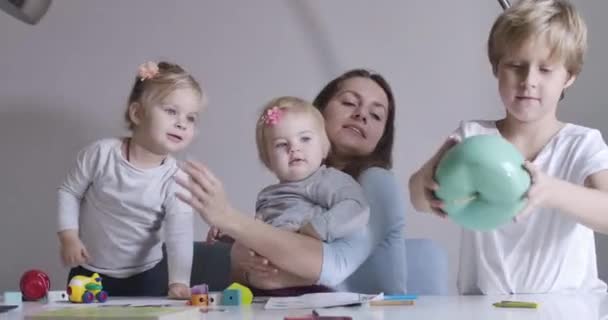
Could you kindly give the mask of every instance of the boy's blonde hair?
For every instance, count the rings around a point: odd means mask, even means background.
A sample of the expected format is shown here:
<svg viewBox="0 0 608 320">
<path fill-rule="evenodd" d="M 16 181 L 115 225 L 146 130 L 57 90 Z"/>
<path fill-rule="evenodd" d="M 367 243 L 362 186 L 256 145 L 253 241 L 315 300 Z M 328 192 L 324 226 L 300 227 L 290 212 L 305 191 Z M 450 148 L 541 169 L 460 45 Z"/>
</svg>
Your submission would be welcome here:
<svg viewBox="0 0 608 320">
<path fill-rule="evenodd" d="M 129 130 L 134 130 L 135 124 L 130 117 L 129 108 L 132 103 L 139 103 L 144 106 L 154 101 L 159 101 L 178 89 L 191 89 L 201 97 L 201 104 L 206 105 L 206 96 L 197 80 L 187 72 L 179 65 L 163 61 L 158 63 L 156 72 L 151 75 L 144 76 L 140 75 L 137 76 L 129 97 L 125 117 Z"/>
<path fill-rule="evenodd" d="M 286 96 L 282 96 L 274 99 L 268 102 L 262 109 L 256 125 L 256 144 L 259 158 L 264 165 L 270 170 L 272 170 L 270 163 L 266 138 L 268 137 L 266 133 L 273 125 L 272 120 L 268 119 L 268 112 L 272 110 L 280 111 L 281 114 L 277 120 L 280 122 L 286 113 L 307 116 L 311 117 L 317 125 L 317 131 L 321 140 L 322 145 L 324 148 L 323 153 L 326 158 L 330 148 L 330 143 L 325 128 L 324 118 L 320 111 L 309 102 L 296 97 Z M 278 109 L 272 109 L 276 107 Z"/>
<path fill-rule="evenodd" d="M 498 70 L 498 65 L 508 50 L 518 48 L 528 41 L 544 37 L 551 50 L 551 57 L 561 59 L 570 75 L 575 76 L 581 72 L 585 53 L 587 49 L 587 28 L 584 21 L 572 4 L 565 0 L 521 0 L 503 12 L 495 21 L 490 33 L 488 41 L 488 55 L 495 75 Z"/>
</svg>

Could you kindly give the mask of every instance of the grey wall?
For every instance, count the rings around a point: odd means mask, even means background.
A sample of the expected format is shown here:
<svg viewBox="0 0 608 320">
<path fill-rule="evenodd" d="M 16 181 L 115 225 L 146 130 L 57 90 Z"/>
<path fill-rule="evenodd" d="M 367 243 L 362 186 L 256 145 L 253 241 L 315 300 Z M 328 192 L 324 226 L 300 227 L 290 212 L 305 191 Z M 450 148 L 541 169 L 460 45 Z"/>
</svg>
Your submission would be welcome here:
<svg viewBox="0 0 608 320">
<path fill-rule="evenodd" d="M 125 101 L 138 65 L 147 60 L 169 59 L 183 65 L 202 81 L 210 95 L 210 108 L 202 120 L 199 138 L 183 156 L 204 160 L 224 182 L 231 199 L 238 208 L 251 213 L 257 191 L 273 179 L 257 161 L 253 135 L 256 110 L 272 96 L 295 95 L 312 99 L 324 83 L 348 68 L 367 67 L 383 73 L 394 87 L 398 104 L 395 172 L 401 178 L 405 191 L 408 175 L 422 163 L 461 119 L 495 117 L 502 114 L 493 78 L 484 52 L 487 33 L 500 8 L 494 0 L 326 1 L 317 0 L 301 1 L 165 1 L 157 0 L 115 1 L 63 0 L 54 2 L 45 18 L 36 26 L 26 25 L 0 12 L 0 215 L 0 291 L 17 288 L 20 274 L 28 268 L 42 268 L 51 274 L 54 289 L 63 287 L 67 270 L 60 266 L 55 231 L 55 188 L 73 162 L 78 149 L 97 138 L 124 134 L 122 119 Z M 608 131 L 605 81 L 600 75 L 607 75 L 608 38 L 600 33 L 606 28 L 607 1 L 575 1 L 588 19 L 591 30 L 591 52 L 583 75 L 571 91 L 561 110 L 564 119 Z M 431 237 L 447 248 L 451 264 L 450 278 L 454 279 L 457 263 L 459 229 L 451 223 L 410 209 L 407 213 L 407 237 Z M 606 271 L 608 241 L 604 238 L 599 250 Z M 204 238 L 206 226 L 198 220 L 195 229 L 199 238 Z"/>
</svg>

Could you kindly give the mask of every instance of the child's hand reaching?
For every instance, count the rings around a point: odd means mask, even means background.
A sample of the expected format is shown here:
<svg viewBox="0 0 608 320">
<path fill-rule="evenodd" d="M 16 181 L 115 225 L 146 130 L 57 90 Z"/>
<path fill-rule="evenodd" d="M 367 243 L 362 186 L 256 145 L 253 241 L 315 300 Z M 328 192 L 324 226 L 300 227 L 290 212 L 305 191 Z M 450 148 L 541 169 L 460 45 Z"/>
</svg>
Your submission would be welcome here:
<svg viewBox="0 0 608 320">
<path fill-rule="evenodd" d="M 180 283 L 173 283 L 169 285 L 168 296 L 171 299 L 189 299 L 191 296 L 190 288 L 184 284 Z"/>
<path fill-rule="evenodd" d="M 78 235 L 76 230 L 65 230 L 61 232 L 60 231 L 59 235 L 61 246 L 61 256 L 64 266 L 71 267 L 75 267 L 83 264 L 87 262 L 90 258 L 90 257 L 84 245 L 80 239 Z"/>
<path fill-rule="evenodd" d="M 525 207 L 512 219 L 516 222 L 519 222 L 529 216 L 533 210 L 539 207 L 549 207 L 549 201 L 551 197 L 551 191 L 555 189 L 552 186 L 556 179 L 547 175 L 532 163 L 526 160 L 524 167 L 530 175 L 531 179 L 531 184 L 526 194 L 526 199 L 527 201 Z"/>
<path fill-rule="evenodd" d="M 435 172 L 438 165 L 443 156 L 447 151 L 460 142 L 460 138 L 457 136 L 450 136 L 431 159 L 416 173 L 416 184 L 422 184 L 423 193 L 422 195 L 423 199 L 419 206 L 420 207 L 428 209 L 435 214 L 443 218 L 447 216 L 443 209 L 443 202 L 435 197 L 434 192 L 440 188 L 434 178 Z M 411 189 L 416 188 L 411 185 L 410 186 Z"/>
</svg>

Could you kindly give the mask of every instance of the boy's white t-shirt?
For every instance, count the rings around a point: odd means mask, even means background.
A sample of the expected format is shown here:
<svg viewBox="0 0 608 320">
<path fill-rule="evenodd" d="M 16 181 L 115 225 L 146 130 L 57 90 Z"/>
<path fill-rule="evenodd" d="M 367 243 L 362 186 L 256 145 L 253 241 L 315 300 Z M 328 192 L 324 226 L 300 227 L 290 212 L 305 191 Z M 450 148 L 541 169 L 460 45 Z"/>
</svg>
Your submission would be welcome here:
<svg viewBox="0 0 608 320">
<path fill-rule="evenodd" d="M 536 209 L 523 221 L 509 223 L 495 230 L 483 232 L 463 229 L 461 236 L 460 261 L 457 284 L 459 292 L 463 294 L 509 294 L 573 292 L 606 291 L 606 284 L 598 278 L 594 231 L 555 209 Z M 586 178 L 595 173 L 608 169 L 608 149 L 600 131 L 572 124 L 566 124 L 544 147 L 533 162 L 540 170 L 549 175 L 582 186 Z M 465 121 L 456 132 L 462 138 L 485 134 L 500 135 L 495 121 Z"/>
</svg>

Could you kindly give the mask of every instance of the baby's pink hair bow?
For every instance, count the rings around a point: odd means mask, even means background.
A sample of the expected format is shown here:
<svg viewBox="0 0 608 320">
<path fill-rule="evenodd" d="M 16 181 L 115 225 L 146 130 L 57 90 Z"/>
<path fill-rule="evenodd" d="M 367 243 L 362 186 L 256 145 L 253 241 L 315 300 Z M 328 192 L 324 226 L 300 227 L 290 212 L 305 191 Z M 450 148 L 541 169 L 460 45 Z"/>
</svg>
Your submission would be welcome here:
<svg viewBox="0 0 608 320">
<path fill-rule="evenodd" d="M 282 112 L 282 110 L 277 106 L 275 106 L 270 109 L 266 111 L 266 113 L 263 118 L 263 120 L 266 125 L 275 125 L 279 122 Z"/>
</svg>

